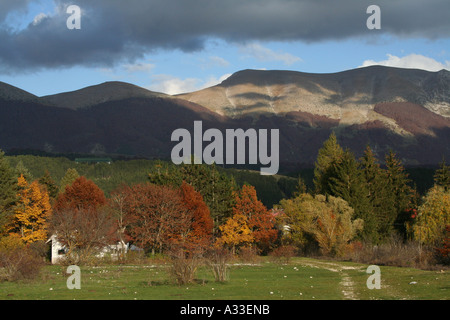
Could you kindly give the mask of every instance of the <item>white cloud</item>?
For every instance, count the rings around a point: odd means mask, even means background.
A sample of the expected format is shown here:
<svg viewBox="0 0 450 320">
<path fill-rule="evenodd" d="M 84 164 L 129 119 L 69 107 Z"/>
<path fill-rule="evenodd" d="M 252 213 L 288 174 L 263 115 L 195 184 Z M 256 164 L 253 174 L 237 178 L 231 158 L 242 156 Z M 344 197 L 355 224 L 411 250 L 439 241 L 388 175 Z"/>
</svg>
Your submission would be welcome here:
<svg viewBox="0 0 450 320">
<path fill-rule="evenodd" d="M 41 14 L 36 15 L 33 20 L 33 23 L 31 23 L 35 26 L 38 25 L 41 21 L 48 17 L 49 16 L 44 13 L 39 13 Z"/>
<path fill-rule="evenodd" d="M 240 52 L 248 56 L 256 59 L 259 61 L 280 61 L 287 65 L 291 65 L 297 62 L 302 61 L 302 59 L 298 57 L 288 53 L 276 52 L 257 43 L 248 43 L 250 44 L 243 45 L 239 47 Z"/>
<path fill-rule="evenodd" d="M 375 65 L 380 65 L 393 67 L 406 68 L 410 68 L 421 69 L 429 71 L 439 71 L 443 69 L 450 70 L 450 61 L 445 61 L 445 64 L 428 57 L 422 55 L 416 54 L 412 54 L 402 57 L 398 57 L 387 53 L 387 59 L 382 61 L 366 60 L 363 63 L 360 67 L 365 67 Z"/>
<path fill-rule="evenodd" d="M 226 74 L 218 78 L 212 76 L 208 79 L 204 80 L 197 78 L 189 78 L 183 79 L 169 75 L 161 74 L 153 76 L 153 84 L 147 87 L 147 89 L 172 95 L 191 92 L 196 91 L 219 84 L 230 76 L 232 74 Z"/>
</svg>

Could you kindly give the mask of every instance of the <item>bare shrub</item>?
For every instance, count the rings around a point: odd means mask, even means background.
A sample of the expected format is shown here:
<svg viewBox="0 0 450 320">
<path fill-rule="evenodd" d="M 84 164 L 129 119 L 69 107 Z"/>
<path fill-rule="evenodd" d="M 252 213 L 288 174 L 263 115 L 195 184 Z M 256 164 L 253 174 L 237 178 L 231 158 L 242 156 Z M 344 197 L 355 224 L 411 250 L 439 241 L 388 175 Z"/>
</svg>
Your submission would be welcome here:
<svg viewBox="0 0 450 320">
<path fill-rule="evenodd" d="M 294 246 L 289 245 L 285 245 L 275 248 L 269 255 L 270 257 L 273 262 L 281 264 L 287 264 L 289 263 L 291 258 L 295 256 L 297 252 L 297 248 Z"/>
<path fill-rule="evenodd" d="M 173 278 L 177 284 L 181 285 L 190 283 L 194 282 L 196 273 L 198 269 L 202 263 L 202 250 L 187 250 L 180 246 L 178 247 L 173 247 L 169 250 L 168 255 L 170 258 L 169 274 L 171 278 Z"/>
<path fill-rule="evenodd" d="M 435 264 L 435 260 L 433 251 L 431 247 L 421 245 L 420 243 L 413 241 L 404 242 L 401 238 L 394 236 L 387 242 L 376 246 L 369 244 L 360 244 L 352 248 L 347 255 L 346 258 L 353 261 L 363 263 L 380 265 L 404 267 L 429 268 Z"/>
<path fill-rule="evenodd" d="M 208 251 L 206 255 L 206 259 L 205 261 L 212 271 L 214 275 L 216 282 L 224 282 L 229 280 L 229 263 L 233 258 L 233 254 L 229 249 L 223 248 L 213 248 Z"/>
<path fill-rule="evenodd" d="M 65 256 L 62 262 L 66 264 L 72 264 L 76 265 L 87 264 L 93 264 L 98 259 L 96 256 L 104 247 L 111 243 L 115 233 L 113 220 L 110 213 L 105 209 L 69 209 L 58 210 L 53 213 L 51 221 L 51 231 L 56 235 L 59 242 L 66 247 L 68 251 Z"/>
<path fill-rule="evenodd" d="M 40 257 L 31 250 L 25 247 L 26 248 L 19 248 L 11 250 L 0 250 L 0 281 L 7 281 L 28 280 L 35 279 L 39 275 L 41 268 L 44 264 L 42 258 Z"/>
<path fill-rule="evenodd" d="M 246 246 L 239 249 L 239 258 L 242 262 L 246 263 L 257 264 L 260 259 L 260 251 L 259 249 L 255 247 Z"/>
</svg>

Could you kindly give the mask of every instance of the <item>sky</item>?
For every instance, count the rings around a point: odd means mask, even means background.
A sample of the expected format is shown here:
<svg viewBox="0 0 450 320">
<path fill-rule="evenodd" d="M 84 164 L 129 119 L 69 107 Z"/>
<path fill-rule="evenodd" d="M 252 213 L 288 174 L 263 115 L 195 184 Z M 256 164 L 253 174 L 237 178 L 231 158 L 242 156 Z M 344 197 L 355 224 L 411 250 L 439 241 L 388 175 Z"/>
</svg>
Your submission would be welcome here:
<svg viewBox="0 0 450 320">
<path fill-rule="evenodd" d="M 76 90 L 108 81 L 124 81 L 155 91 L 171 94 L 190 92 L 218 84 L 235 72 L 245 69 L 286 70 L 315 73 L 332 73 L 377 64 L 395 67 L 424 69 L 429 71 L 450 70 L 450 0 L 191 0 L 0 0 L 0 80 L 39 96 Z M 80 9 L 80 16 L 67 8 L 74 5 Z M 379 13 L 367 9 L 372 5 L 378 5 Z M 377 21 L 380 29 L 368 28 Z"/>
</svg>

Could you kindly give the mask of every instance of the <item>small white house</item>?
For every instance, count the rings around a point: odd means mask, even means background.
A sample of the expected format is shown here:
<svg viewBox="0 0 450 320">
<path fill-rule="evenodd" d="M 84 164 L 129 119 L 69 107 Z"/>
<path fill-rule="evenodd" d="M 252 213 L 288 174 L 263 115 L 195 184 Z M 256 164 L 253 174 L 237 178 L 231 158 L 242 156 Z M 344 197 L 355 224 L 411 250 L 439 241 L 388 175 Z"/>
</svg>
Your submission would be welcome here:
<svg viewBox="0 0 450 320">
<path fill-rule="evenodd" d="M 47 241 L 47 243 L 51 243 L 51 264 L 59 264 L 69 250 L 65 246 L 58 241 L 57 237 L 54 233 Z M 112 259 L 118 259 L 119 254 L 122 253 L 122 254 L 127 253 L 129 248 L 129 244 L 122 241 L 116 244 L 108 245 L 102 248 L 96 255 L 96 257 L 101 258 L 107 256 L 105 255 L 110 255 Z"/>
</svg>

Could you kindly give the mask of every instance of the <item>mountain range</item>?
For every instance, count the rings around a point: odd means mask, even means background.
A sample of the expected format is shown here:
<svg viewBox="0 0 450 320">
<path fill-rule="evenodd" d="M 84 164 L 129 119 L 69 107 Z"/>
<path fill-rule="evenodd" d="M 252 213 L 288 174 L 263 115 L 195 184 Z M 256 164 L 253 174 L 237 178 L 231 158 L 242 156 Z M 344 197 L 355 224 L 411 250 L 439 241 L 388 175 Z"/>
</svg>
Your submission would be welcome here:
<svg viewBox="0 0 450 320">
<path fill-rule="evenodd" d="M 409 166 L 434 166 L 444 158 L 450 159 L 450 72 L 445 70 L 434 72 L 378 66 L 373 66 L 334 73 L 320 74 L 275 70 L 243 70 L 235 73 L 218 85 L 201 90 L 172 96 L 152 91 L 125 82 L 108 82 L 75 91 L 40 97 L 0 81 L 0 148 L 5 151 L 30 149 L 54 153 L 75 153 L 99 155 L 118 155 L 168 159 L 175 142 L 171 142 L 171 134 L 175 129 L 185 128 L 192 132 L 194 120 L 202 120 L 204 128 L 231 129 L 280 129 L 280 165 L 286 170 L 313 165 L 318 151 L 331 132 L 335 132 L 340 144 L 360 156 L 367 145 L 370 145 L 380 160 L 391 149 Z"/>
</svg>

